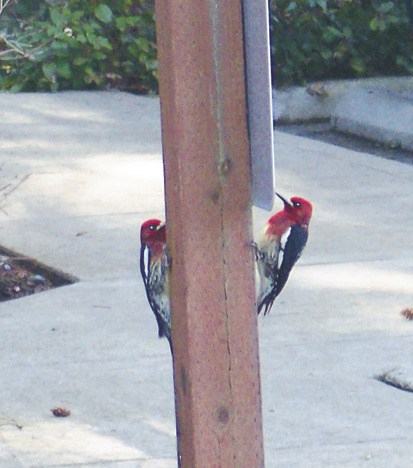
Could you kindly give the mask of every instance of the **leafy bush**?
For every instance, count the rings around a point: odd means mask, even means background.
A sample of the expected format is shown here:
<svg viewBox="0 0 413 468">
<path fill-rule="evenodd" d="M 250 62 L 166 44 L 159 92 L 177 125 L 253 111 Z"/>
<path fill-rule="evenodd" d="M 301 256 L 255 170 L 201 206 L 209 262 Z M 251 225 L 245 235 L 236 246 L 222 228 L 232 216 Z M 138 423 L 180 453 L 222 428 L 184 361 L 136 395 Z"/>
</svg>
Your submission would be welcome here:
<svg viewBox="0 0 413 468">
<path fill-rule="evenodd" d="M 273 81 L 279 85 L 286 85 L 321 79 L 409 74 L 413 72 L 413 43 L 409 27 L 405 1 L 345 0 L 272 0 L 271 5 L 271 33 L 273 68 Z"/>
<path fill-rule="evenodd" d="M 6 27 L 2 40 L 10 52 L 3 54 L 0 64 L 0 87 L 15 91 L 101 88 L 110 86 L 115 87 L 133 89 L 140 92 L 155 90 L 157 85 L 157 69 L 155 35 L 155 27 L 152 2 L 145 0 L 115 0 L 110 2 L 73 0 L 48 0 L 40 2 L 33 0 L 19 0 L 7 9 L 1 18 Z"/>
<path fill-rule="evenodd" d="M 0 16 L 0 88 L 14 90 L 48 90 L 102 88 L 113 87 L 141 92 L 157 91 L 157 64 L 153 0 L 88 0 L 12 0 Z M 281 86 L 322 79 L 409 74 L 413 72 L 413 36 L 409 26 L 405 0 L 382 1 L 378 0 L 271 0 L 270 15 L 274 83 Z"/>
</svg>

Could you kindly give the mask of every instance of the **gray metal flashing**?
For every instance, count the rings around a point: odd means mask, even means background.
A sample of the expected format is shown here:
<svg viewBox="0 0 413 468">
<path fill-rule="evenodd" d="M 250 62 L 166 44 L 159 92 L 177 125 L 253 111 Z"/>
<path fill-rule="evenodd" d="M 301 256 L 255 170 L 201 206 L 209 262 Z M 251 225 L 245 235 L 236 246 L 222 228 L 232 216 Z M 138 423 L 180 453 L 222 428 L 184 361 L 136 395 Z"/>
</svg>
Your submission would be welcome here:
<svg viewBox="0 0 413 468">
<path fill-rule="evenodd" d="M 244 20 L 244 36 L 246 63 L 248 118 L 251 155 L 252 175 L 252 191 L 253 205 L 268 210 L 272 210 L 274 199 L 274 151 L 273 128 L 272 95 L 270 64 L 269 23 L 268 0 L 244 0 L 243 4 Z"/>
</svg>

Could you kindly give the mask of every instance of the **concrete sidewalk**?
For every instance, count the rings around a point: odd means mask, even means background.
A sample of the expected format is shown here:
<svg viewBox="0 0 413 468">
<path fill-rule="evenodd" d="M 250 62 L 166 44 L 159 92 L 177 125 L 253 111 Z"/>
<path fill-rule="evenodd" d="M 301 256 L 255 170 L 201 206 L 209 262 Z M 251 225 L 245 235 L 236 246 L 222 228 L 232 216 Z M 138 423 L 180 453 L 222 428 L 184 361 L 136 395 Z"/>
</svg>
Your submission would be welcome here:
<svg viewBox="0 0 413 468">
<path fill-rule="evenodd" d="M 28 180 L 10 196 L 1 219 L 1 244 L 79 277 L 78 284 L 0 304 L 0 467 L 97 466 L 159 468 L 176 466 L 174 408 L 171 361 L 167 342 L 158 340 L 155 320 L 150 312 L 138 272 L 139 224 L 149 217 L 163 217 L 163 183 L 158 100 L 115 92 L 53 94 L 0 94 L 2 181 L 31 174 Z M 266 467 L 372 466 L 377 467 L 409 466 L 413 457 L 412 430 L 413 395 L 378 382 L 373 376 L 404 366 L 411 366 L 413 323 L 402 320 L 400 310 L 413 306 L 413 213 L 411 206 L 413 167 L 291 135 L 276 133 L 277 190 L 287 196 L 298 194 L 311 199 L 315 206 L 308 247 L 269 317 L 259 318 Z M 49 410 L 55 406 L 69 407 L 73 415 L 65 419 L 54 418 Z M 257 233 L 268 214 L 257 209 L 254 214 Z"/>
</svg>

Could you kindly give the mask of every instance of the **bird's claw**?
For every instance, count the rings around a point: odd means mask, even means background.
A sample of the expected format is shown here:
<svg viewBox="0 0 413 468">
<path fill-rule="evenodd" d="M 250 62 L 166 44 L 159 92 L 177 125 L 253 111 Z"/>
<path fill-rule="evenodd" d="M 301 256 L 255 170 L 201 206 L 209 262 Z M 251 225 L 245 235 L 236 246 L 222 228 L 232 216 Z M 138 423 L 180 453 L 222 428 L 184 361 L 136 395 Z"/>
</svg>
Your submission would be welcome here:
<svg viewBox="0 0 413 468">
<path fill-rule="evenodd" d="M 170 268 L 171 266 L 171 258 L 169 252 L 169 250 L 166 244 L 163 246 L 163 250 L 165 257 L 164 264 L 166 268 Z"/>
<path fill-rule="evenodd" d="M 255 257 L 257 261 L 262 260 L 265 258 L 265 254 L 259 248 L 256 242 L 252 241 L 251 241 L 247 243 L 247 247 L 248 246 L 252 248 L 255 255 Z"/>
</svg>

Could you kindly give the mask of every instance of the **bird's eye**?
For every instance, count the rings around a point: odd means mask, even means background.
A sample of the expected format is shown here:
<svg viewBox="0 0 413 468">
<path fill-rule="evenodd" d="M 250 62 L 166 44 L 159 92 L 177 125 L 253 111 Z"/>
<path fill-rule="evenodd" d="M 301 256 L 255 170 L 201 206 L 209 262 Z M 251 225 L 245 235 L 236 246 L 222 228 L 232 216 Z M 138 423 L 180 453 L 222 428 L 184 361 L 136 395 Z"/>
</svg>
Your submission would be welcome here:
<svg viewBox="0 0 413 468">
<path fill-rule="evenodd" d="M 155 230 L 156 228 L 156 226 L 154 225 L 150 225 L 149 228 L 151 231 Z"/>
<path fill-rule="evenodd" d="M 299 202 L 293 202 L 293 206 L 296 208 L 300 208 L 301 207 L 301 203 Z"/>
</svg>

